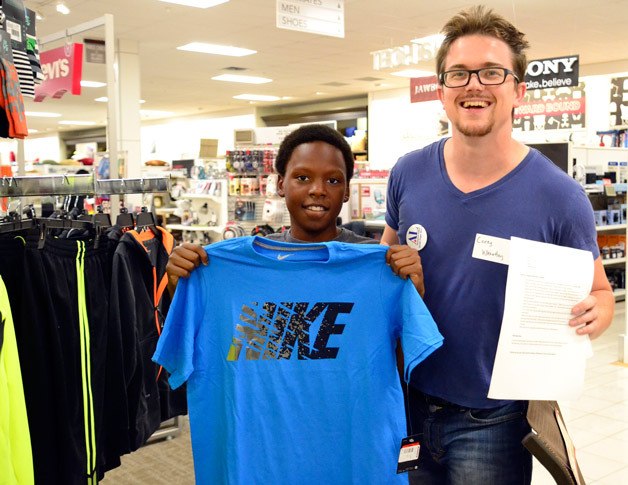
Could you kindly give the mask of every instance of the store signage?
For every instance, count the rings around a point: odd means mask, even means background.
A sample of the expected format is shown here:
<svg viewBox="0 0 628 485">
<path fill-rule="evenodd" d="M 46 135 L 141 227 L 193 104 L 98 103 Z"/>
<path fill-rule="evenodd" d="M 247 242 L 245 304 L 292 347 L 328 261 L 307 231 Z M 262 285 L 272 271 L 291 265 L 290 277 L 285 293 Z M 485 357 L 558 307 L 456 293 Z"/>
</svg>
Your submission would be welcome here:
<svg viewBox="0 0 628 485">
<path fill-rule="evenodd" d="M 83 44 L 77 43 L 72 43 L 49 51 L 41 52 L 40 57 L 41 65 L 44 78 L 43 82 L 39 85 L 35 85 L 35 96 L 34 101 L 39 102 L 43 101 L 47 96 L 54 98 L 61 98 L 65 93 L 69 92 L 74 95 L 81 95 L 81 89 L 80 83 L 82 76 L 83 50 Z"/>
<path fill-rule="evenodd" d="M 94 39 L 83 39 L 85 47 L 85 61 L 91 63 L 106 64 L 106 46 L 104 40 Z"/>
<path fill-rule="evenodd" d="M 525 82 L 528 90 L 577 86 L 579 81 L 579 56 L 576 55 L 562 57 L 545 59 L 530 61 L 526 69 Z"/>
<path fill-rule="evenodd" d="M 628 77 L 611 78 L 611 87 L 609 108 L 610 122 L 610 126 L 621 126 L 628 125 Z"/>
<path fill-rule="evenodd" d="M 550 88 L 543 91 L 528 91 L 522 103 L 515 110 L 514 114 L 513 127 L 525 131 L 533 131 L 583 128 L 585 124 L 585 111 L 586 102 L 583 82 L 577 86 L 573 87 Z"/>
<path fill-rule="evenodd" d="M 438 81 L 437 76 L 428 76 L 430 77 L 414 78 L 411 79 L 411 103 L 438 100 Z"/>
<path fill-rule="evenodd" d="M 276 5 L 276 28 L 310 33 L 335 37 L 344 38 L 344 0 L 277 0 Z"/>
<path fill-rule="evenodd" d="M 442 40 L 439 36 L 432 36 L 426 40 L 420 40 L 414 41 L 410 44 L 395 47 L 372 52 L 373 66 L 373 70 L 378 70 L 416 65 L 422 62 L 430 61 L 434 59 Z"/>
</svg>

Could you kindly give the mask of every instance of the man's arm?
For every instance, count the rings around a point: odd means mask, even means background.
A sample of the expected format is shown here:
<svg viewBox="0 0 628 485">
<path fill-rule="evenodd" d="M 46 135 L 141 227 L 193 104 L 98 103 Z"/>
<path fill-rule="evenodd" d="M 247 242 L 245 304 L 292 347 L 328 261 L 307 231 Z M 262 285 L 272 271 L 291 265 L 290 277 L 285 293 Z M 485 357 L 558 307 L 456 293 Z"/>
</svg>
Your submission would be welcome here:
<svg viewBox="0 0 628 485">
<path fill-rule="evenodd" d="M 592 289 L 590 295 L 581 302 L 574 306 L 572 310 L 572 315 L 576 315 L 569 323 L 571 326 L 578 327 L 577 334 L 588 334 L 592 340 L 598 337 L 611 325 L 614 313 L 615 299 L 610 285 L 606 276 L 601 257 L 598 257 L 594 262 L 594 275 Z"/>
<path fill-rule="evenodd" d="M 399 240 L 396 231 L 387 224 L 386 225 L 381 239 L 381 243 L 390 246 L 399 244 Z"/>
</svg>

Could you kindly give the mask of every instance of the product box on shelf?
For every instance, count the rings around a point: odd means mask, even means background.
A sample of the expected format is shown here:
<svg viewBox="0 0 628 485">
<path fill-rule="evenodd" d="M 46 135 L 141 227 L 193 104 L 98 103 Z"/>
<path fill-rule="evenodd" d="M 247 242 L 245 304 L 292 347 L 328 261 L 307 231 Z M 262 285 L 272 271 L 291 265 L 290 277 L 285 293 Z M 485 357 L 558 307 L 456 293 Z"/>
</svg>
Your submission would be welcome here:
<svg viewBox="0 0 628 485">
<path fill-rule="evenodd" d="M 218 143 L 218 139 L 201 139 L 200 141 L 199 158 L 203 159 L 212 158 L 217 158 Z"/>
</svg>

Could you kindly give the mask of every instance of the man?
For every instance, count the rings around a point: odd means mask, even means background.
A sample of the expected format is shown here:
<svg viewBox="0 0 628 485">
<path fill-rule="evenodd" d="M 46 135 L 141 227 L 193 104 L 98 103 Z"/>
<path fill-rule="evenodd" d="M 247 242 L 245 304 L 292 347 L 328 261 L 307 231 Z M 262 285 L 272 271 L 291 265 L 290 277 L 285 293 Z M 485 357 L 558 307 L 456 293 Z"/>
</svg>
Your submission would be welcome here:
<svg viewBox="0 0 628 485">
<path fill-rule="evenodd" d="M 409 412 L 412 432 L 421 434 L 420 468 L 409 476 L 412 484 L 525 484 L 531 481 L 531 456 L 520 443 L 530 429 L 524 417 L 528 402 L 491 400 L 487 397 L 503 312 L 507 266 L 471 257 L 477 234 L 508 239 L 512 236 L 589 250 L 594 258 L 594 280 L 590 295 L 572 309 L 574 332 L 596 338 L 611 324 L 615 301 L 599 255 L 591 206 L 582 188 L 543 156 L 512 138 L 512 114 L 525 95 L 526 41 L 523 34 L 502 17 L 482 7 L 474 7 L 453 17 L 442 29 L 446 37 L 436 57 L 440 99 L 453 126 L 452 137 L 403 156 L 393 168 L 389 181 L 386 226 L 382 240 L 389 244 L 407 243 L 420 250 L 425 284 L 425 301 L 445 339 L 443 346 L 412 374 L 409 390 Z"/>
</svg>

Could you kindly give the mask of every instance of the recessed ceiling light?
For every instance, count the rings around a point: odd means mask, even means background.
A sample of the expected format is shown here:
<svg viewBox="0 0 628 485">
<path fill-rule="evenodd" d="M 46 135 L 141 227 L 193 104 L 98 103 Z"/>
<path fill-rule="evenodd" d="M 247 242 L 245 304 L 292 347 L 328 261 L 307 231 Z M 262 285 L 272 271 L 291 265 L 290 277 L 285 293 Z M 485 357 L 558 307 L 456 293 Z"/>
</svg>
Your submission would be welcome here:
<svg viewBox="0 0 628 485">
<path fill-rule="evenodd" d="M 70 13 L 70 9 L 62 2 L 59 2 L 56 6 L 56 11 L 64 15 L 68 15 Z"/>
<path fill-rule="evenodd" d="M 172 112 L 155 110 L 140 110 L 140 112 L 141 116 L 148 117 L 164 117 L 171 116 L 175 113 Z"/>
<path fill-rule="evenodd" d="M 254 84 L 262 84 L 272 82 L 272 79 L 261 77 L 243 75 L 229 74 L 220 74 L 222 75 L 215 76 L 211 78 L 212 80 L 232 82 Z"/>
<path fill-rule="evenodd" d="M 87 126 L 91 126 L 96 125 L 96 122 L 90 121 L 83 121 L 67 120 L 63 120 L 58 122 L 58 124 L 63 125 Z"/>
<path fill-rule="evenodd" d="M 188 6 L 200 8 L 207 8 L 222 4 L 227 2 L 230 0 L 159 0 L 166 3 L 170 3 L 184 6 Z"/>
<path fill-rule="evenodd" d="M 96 98 L 93 100 L 97 102 L 101 102 L 105 103 L 108 102 L 108 97 L 104 96 L 97 98 Z M 139 103 L 143 105 L 146 101 L 142 99 L 140 99 Z"/>
<path fill-rule="evenodd" d="M 28 129 L 28 133 L 31 134 L 39 133 L 39 130 L 35 129 Z"/>
<path fill-rule="evenodd" d="M 81 80 L 79 84 L 83 87 L 93 88 L 97 88 L 106 86 L 106 83 L 102 82 L 85 80 Z"/>
<path fill-rule="evenodd" d="M 426 71 L 414 69 L 408 69 L 389 73 L 392 75 L 399 77 L 413 78 L 417 78 L 431 76 L 436 74 L 432 71 Z"/>
<path fill-rule="evenodd" d="M 245 56 L 257 53 L 257 51 L 243 48 L 198 42 L 194 42 L 181 46 L 177 47 L 178 50 L 182 50 L 196 52 L 219 55 L 239 57 Z"/>
<path fill-rule="evenodd" d="M 26 111 L 25 114 L 28 117 L 35 117 L 50 118 L 61 117 L 62 115 L 58 113 L 48 112 L 42 112 Z"/>
<path fill-rule="evenodd" d="M 276 101 L 281 99 L 280 97 L 267 95 L 244 94 L 233 96 L 234 100 L 235 99 L 255 101 Z"/>
</svg>

